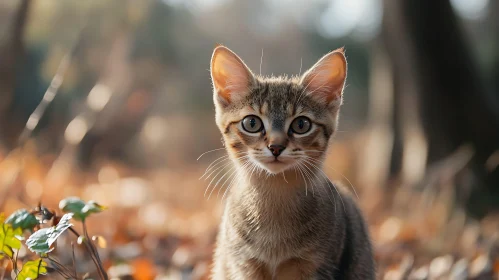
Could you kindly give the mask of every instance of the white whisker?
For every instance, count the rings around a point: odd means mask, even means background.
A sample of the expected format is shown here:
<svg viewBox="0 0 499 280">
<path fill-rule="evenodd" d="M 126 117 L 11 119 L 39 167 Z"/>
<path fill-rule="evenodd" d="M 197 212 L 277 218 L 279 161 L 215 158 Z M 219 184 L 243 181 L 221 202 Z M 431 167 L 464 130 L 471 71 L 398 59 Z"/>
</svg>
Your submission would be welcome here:
<svg viewBox="0 0 499 280">
<path fill-rule="evenodd" d="M 316 187 L 319 182 L 320 185 L 320 179 L 315 172 L 312 171 L 309 167 L 304 164 L 302 164 L 302 165 L 310 175 L 310 177 L 315 176 L 315 177 L 317 180 L 316 182 L 314 179 L 315 185 Z M 313 187 L 312 188 L 313 190 Z"/>
<path fill-rule="evenodd" d="M 218 170 L 222 169 L 229 164 L 230 164 L 230 161 L 226 162 L 230 158 L 226 158 L 218 163 L 214 166 L 213 167 L 209 174 L 204 178 L 204 180 L 208 180 L 213 174 L 214 173 Z"/>
<path fill-rule="evenodd" d="M 298 76 L 301 76 L 302 66 L 303 59 L 301 57 L 300 62 L 300 67 Z"/>
<path fill-rule="evenodd" d="M 219 175 L 231 162 L 230 161 L 226 163 L 221 165 L 213 170 L 205 179 L 205 180 L 209 179 L 212 175 L 214 173 L 218 170 L 218 171 L 213 177 L 207 187 L 205 191 L 204 196 L 206 196 L 206 194 L 209 190 L 214 181 Z M 225 173 L 222 176 L 213 187 L 209 197 L 208 196 L 208 200 L 213 191 L 216 187 L 220 180 L 224 178 L 227 173 L 228 172 L 229 172 L 235 167 L 231 167 L 231 169 Z M 240 159 L 244 159 L 249 158 L 248 154 L 243 156 L 237 158 Z"/>
<path fill-rule="evenodd" d="M 237 185 L 243 179 L 243 175 L 242 174 L 238 174 L 241 170 L 242 168 L 243 170 L 247 167 L 246 166 L 254 164 L 250 161 L 252 160 L 247 160 L 240 168 L 240 170 L 238 167 L 236 175 L 235 174 L 234 178 L 226 189 L 222 197 L 222 201 L 224 200 L 225 196 L 229 190 L 230 189 L 231 189 L 234 183 L 233 183 L 235 178 L 237 178 Z"/>
<path fill-rule="evenodd" d="M 216 149 L 215 149 L 202 153 L 197 159 L 198 162 L 200 158 L 206 154 L 216 151 L 223 150 L 225 150 L 225 148 L 218 148 Z"/>
<path fill-rule="evenodd" d="M 228 166 L 230 164 L 225 164 L 227 165 L 224 165 L 222 169 L 214 176 L 213 177 L 209 183 L 206 190 L 204 195 L 206 196 L 206 194 L 210 188 L 213 182 L 217 177 L 224 169 L 224 168 Z M 228 172 L 229 172 L 235 167 L 231 167 Z M 215 188 L 215 185 L 210 193 L 211 196 L 211 192 L 212 194 L 214 188 Z M 209 197 L 208 198 L 209 200 Z"/>
<path fill-rule="evenodd" d="M 282 171 L 283 178 L 285 182 L 289 184 L 289 183 L 286 178 L 285 175 L 284 171 L 283 173 Z"/>
<path fill-rule="evenodd" d="M 208 199 L 210 198 L 212 193 L 219 184 L 222 179 L 229 174 L 230 171 L 226 172 L 225 172 L 215 184 L 211 191 L 209 197 L 208 195 Z M 230 170 L 234 170 L 231 174 L 235 172 L 236 170 L 237 172 L 237 167 L 233 166 Z M 219 190 L 220 190 L 222 186 L 223 188 L 223 186 L 224 185 L 220 186 Z"/>
<path fill-rule="evenodd" d="M 222 162 L 227 161 L 225 160 L 230 159 L 230 155 L 225 155 L 216 159 L 206 168 L 205 173 L 198 179 L 201 179 L 209 173 L 211 169 L 218 165 Z M 249 154 L 246 152 L 243 151 L 235 153 L 235 155 L 240 155 Z M 205 179 L 207 179 L 206 177 Z"/>
<path fill-rule="evenodd" d="M 305 173 L 305 171 L 302 167 L 302 165 L 299 161 L 297 166 L 298 168 L 298 169 L 304 180 L 305 185 L 306 189 L 306 197 L 308 194 L 308 189 L 307 178 L 311 184 L 312 184 L 312 183 L 311 179 L 309 175 Z M 313 185 L 311 185 L 311 186 L 313 193 L 313 197 L 314 195 Z"/>
<path fill-rule="evenodd" d="M 258 75 L 261 75 L 263 60 L 263 53 L 264 51 L 262 47 L 261 59 L 260 64 L 260 74 Z"/>
<path fill-rule="evenodd" d="M 209 165 L 205 171 L 205 172 L 199 179 L 199 180 L 204 178 L 205 180 L 208 179 L 211 173 L 210 172 L 218 169 L 219 165 L 226 161 L 230 159 L 228 156 L 229 155 L 227 155 L 217 159 Z M 205 177 L 207 175 L 209 176 Z"/>
<path fill-rule="evenodd" d="M 218 198 L 221 190 L 230 179 L 233 178 L 237 177 L 238 171 L 239 173 L 240 168 L 244 168 L 249 162 L 251 160 L 246 160 L 241 167 L 236 167 L 234 171 L 230 176 L 226 178 L 222 185 L 221 185 L 217 194 L 217 198 Z M 227 187 L 227 188 L 230 187 L 230 183 Z M 232 182 L 232 181 L 233 180 L 229 181 Z"/>
<path fill-rule="evenodd" d="M 359 197 L 353 185 L 349 179 L 344 175 L 340 172 L 328 165 L 316 159 L 309 157 L 307 158 L 314 161 L 317 163 L 325 164 L 324 165 L 324 166 L 332 170 L 344 178 L 349 184 L 357 198 L 358 200 L 359 198 Z"/>
<path fill-rule="evenodd" d="M 331 188 L 330 185 L 331 184 L 336 191 L 343 205 L 344 211 L 346 211 L 346 209 L 344 205 L 344 203 L 342 199 L 341 195 L 335 185 L 331 182 L 330 181 L 325 173 L 316 165 L 311 161 L 307 159 L 304 159 L 304 161 L 311 165 L 313 168 L 317 169 L 324 178 L 326 181 L 328 187 Z"/>
</svg>

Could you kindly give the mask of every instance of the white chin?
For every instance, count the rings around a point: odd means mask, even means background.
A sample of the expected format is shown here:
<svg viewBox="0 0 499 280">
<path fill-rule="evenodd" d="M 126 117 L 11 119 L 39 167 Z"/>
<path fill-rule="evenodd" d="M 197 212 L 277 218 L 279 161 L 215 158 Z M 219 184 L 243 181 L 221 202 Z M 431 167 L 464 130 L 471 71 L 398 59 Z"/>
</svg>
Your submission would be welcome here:
<svg viewBox="0 0 499 280">
<path fill-rule="evenodd" d="M 278 174 L 288 169 L 292 166 L 292 164 L 283 162 L 281 161 L 276 161 L 278 162 L 260 163 L 260 166 L 268 172 L 272 174 Z"/>
</svg>

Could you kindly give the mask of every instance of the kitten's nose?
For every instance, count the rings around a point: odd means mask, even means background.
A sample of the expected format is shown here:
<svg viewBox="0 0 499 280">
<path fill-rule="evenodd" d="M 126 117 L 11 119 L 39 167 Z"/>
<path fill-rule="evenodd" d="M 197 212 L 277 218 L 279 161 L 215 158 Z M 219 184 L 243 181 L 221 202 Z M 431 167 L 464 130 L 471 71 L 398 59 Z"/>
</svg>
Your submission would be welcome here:
<svg viewBox="0 0 499 280">
<path fill-rule="evenodd" d="M 283 145 L 276 144 L 272 144 L 268 146 L 269 149 L 275 157 L 279 156 L 286 147 Z"/>
</svg>

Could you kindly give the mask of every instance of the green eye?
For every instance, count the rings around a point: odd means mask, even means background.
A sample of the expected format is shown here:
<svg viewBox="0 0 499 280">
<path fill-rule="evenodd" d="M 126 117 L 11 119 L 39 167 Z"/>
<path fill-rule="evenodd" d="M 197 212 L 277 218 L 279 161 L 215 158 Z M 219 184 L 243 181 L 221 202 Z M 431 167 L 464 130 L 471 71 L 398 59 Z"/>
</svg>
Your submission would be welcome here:
<svg viewBox="0 0 499 280">
<path fill-rule="evenodd" d="M 290 128 L 293 133 L 299 134 L 303 134 L 308 132 L 311 128 L 311 120 L 306 117 L 296 117 L 291 124 Z"/>
<path fill-rule="evenodd" d="M 248 115 L 250 116 L 246 116 L 242 121 L 242 126 L 245 131 L 252 133 L 256 133 L 262 130 L 263 129 L 263 125 L 261 119 L 256 116 L 252 115 Z"/>
</svg>

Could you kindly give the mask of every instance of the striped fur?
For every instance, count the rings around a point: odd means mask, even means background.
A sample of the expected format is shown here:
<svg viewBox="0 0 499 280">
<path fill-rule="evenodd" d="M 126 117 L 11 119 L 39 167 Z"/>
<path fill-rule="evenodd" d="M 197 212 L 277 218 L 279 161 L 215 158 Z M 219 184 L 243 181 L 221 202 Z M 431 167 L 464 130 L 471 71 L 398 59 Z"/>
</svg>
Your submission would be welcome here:
<svg viewBox="0 0 499 280">
<path fill-rule="evenodd" d="M 327 179 L 321 169 L 330 141 L 337 128 L 339 111 L 346 74 L 346 61 L 342 50 L 338 50 L 327 55 L 302 77 L 267 77 L 255 76 L 236 55 L 224 47 L 217 47 L 212 58 L 212 77 L 214 84 L 214 100 L 216 108 L 216 122 L 222 134 L 226 149 L 237 171 L 237 179 L 229 188 L 214 258 L 212 279 L 343 279 L 362 280 L 375 278 L 374 262 L 368 232 L 361 213 L 350 196 Z M 264 129 L 256 133 L 249 133 L 243 129 L 241 122 L 247 115 L 255 115 L 263 121 Z M 306 116 L 312 123 L 311 130 L 301 136 L 289 129 L 294 118 Z M 278 157 L 274 156 L 268 148 L 273 142 L 286 147 Z M 319 83 L 314 80 L 315 76 L 323 80 Z M 338 78 L 335 73 L 341 73 L 342 77 Z"/>
</svg>

